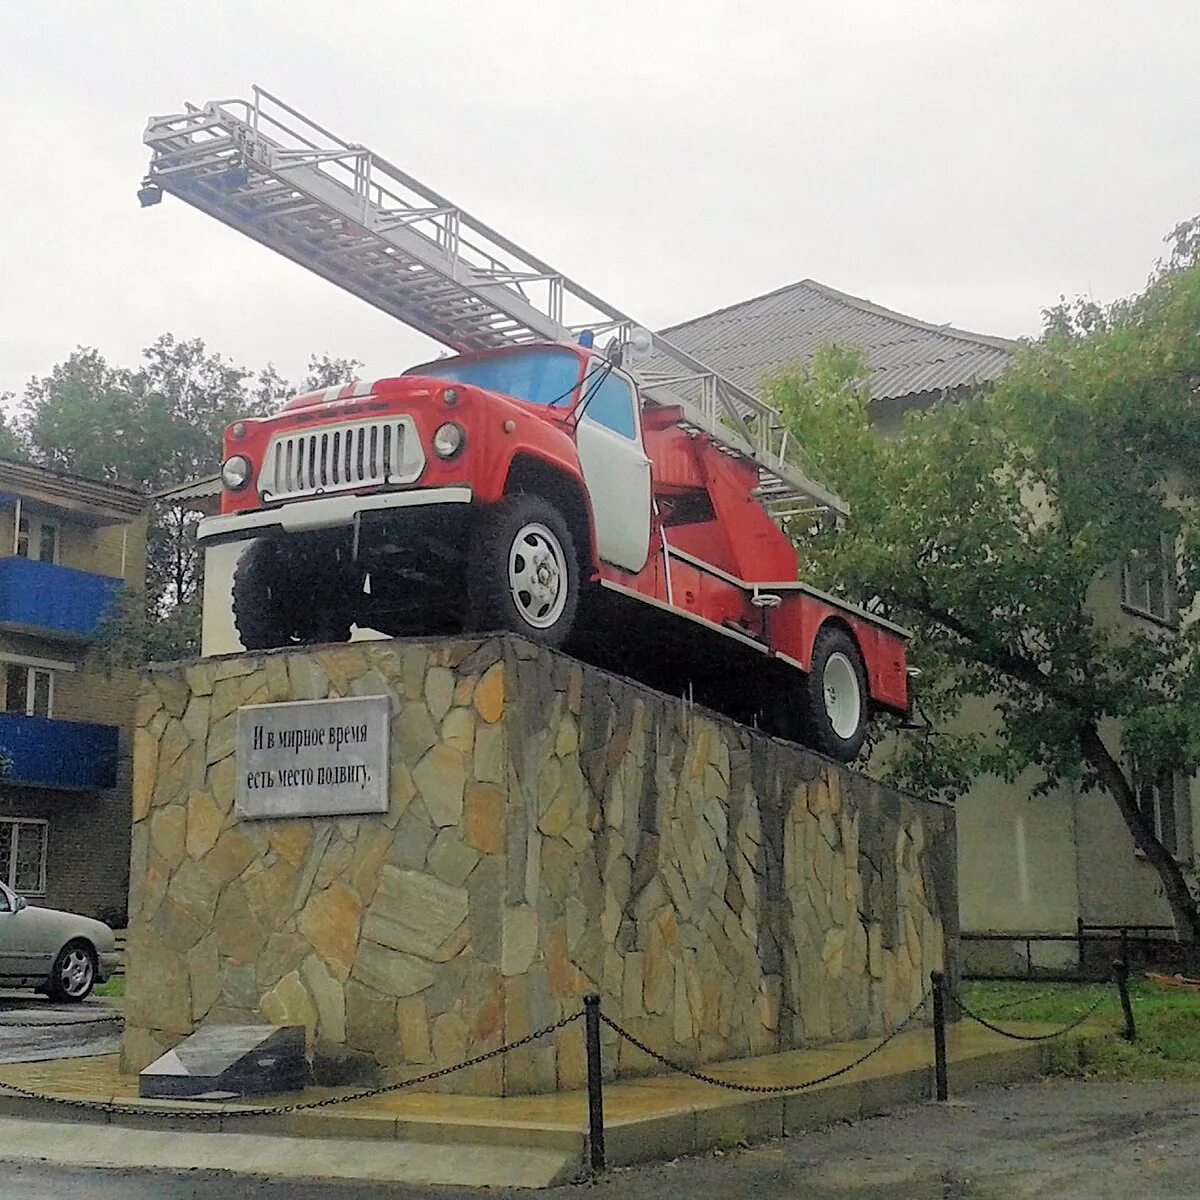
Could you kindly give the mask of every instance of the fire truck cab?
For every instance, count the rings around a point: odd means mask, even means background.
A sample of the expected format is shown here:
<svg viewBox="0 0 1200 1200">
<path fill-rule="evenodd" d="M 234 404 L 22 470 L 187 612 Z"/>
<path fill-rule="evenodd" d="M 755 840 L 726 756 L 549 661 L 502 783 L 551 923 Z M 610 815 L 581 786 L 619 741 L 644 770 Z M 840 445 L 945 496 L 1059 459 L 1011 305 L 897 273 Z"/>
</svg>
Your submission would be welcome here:
<svg viewBox="0 0 1200 1200">
<path fill-rule="evenodd" d="M 874 712 L 905 713 L 908 703 L 904 632 L 894 624 L 797 581 L 796 551 L 761 503 L 756 465 L 686 419 L 682 408 L 653 401 L 621 367 L 621 347 L 605 355 L 585 343 L 528 343 L 443 358 L 370 383 L 357 382 L 294 398 L 275 416 L 234 422 L 224 438 L 222 513 L 202 521 L 198 535 L 205 546 L 247 540 L 233 580 L 234 619 L 247 649 L 347 639 L 355 625 L 395 636 L 507 629 L 666 689 L 682 690 L 728 714 L 847 761 L 858 755 Z"/>
</svg>

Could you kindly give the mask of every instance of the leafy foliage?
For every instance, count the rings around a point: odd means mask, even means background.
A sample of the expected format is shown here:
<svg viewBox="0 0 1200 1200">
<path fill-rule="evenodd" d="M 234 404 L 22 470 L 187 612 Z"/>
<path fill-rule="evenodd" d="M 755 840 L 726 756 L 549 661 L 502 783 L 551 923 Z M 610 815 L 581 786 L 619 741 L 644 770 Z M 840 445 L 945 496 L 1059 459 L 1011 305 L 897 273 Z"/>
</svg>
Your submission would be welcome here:
<svg viewBox="0 0 1200 1200">
<path fill-rule="evenodd" d="M 806 574 L 915 628 L 913 660 L 923 671 L 920 702 L 936 731 L 901 744 L 890 768 L 898 783 L 953 796 L 984 770 L 1009 778 L 1036 767 L 1044 790 L 1068 779 L 1113 795 L 1137 844 L 1159 870 L 1180 924 L 1200 935 L 1200 920 L 1177 868 L 1137 809 L 1131 761 L 1148 777 L 1168 767 L 1193 771 L 1200 763 L 1200 664 L 1195 623 L 1177 630 L 1120 615 L 1119 566 L 1129 560 L 1151 562 L 1162 546 L 1174 548 L 1178 607 L 1193 605 L 1200 585 L 1200 410 L 1196 390 L 1200 375 L 1200 241 L 1188 226 L 1143 293 L 1103 311 L 1088 302 L 1051 309 L 1042 340 L 1021 348 L 1006 375 L 989 393 L 910 414 L 891 437 L 874 431 L 862 358 L 832 347 L 818 353 L 809 367 L 772 381 L 773 400 L 825 475 L 835 480 L 855 514 L 847 531 L 795 530 Z M 956 720 L 967 696 L 991 698 L 997 724 L 989 734 L 972 733 Z"/>
</svg>

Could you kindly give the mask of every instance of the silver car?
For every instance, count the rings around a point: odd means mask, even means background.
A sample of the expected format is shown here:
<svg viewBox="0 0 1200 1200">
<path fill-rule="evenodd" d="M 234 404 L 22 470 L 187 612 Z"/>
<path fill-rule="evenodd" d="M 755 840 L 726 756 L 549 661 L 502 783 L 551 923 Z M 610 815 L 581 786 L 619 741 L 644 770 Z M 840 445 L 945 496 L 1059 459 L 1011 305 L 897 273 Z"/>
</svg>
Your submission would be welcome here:
<svg viewBox="0 0 1200 1200">
<path fill-rule="evenodd" d="M 36 988 L 57 1001 L 78 1002 L 87 997 L 96 983 L 107 981 L 117 964 L 114 932 L 109 926 L 97 920 L 61 911 L 34 906 L 4 885 L 0 883 L 0 986 Z"/>
</svg>

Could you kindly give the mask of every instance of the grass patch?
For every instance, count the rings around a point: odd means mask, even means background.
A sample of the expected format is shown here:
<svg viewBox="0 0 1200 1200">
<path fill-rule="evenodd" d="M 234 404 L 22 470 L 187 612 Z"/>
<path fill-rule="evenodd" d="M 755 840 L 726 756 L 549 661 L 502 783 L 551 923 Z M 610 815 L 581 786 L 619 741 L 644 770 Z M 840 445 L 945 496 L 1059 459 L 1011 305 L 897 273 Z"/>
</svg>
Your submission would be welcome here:
<svg viewBox="0 0 1200 1200">
<path fill-rule="evenodd" d="M 1100 1006 L 1094 1017 L 1083 1025 L 1083 1031 L 1110 1030 L 1110 1037 L 1077 1042 L 1068 1034 L 1054 1060 L 1054 1069 L 1061 1073 L 1098 1078 L 1140 1080 L 1200 1081 L 1200 992 L 1164 989 L 1140 980 L 1131 980 L 1130 991 L 1138 1037 L 1131 1045 L 1118 1035 L 1124 1024 L 1115 984 L 1092 985 L 970 982 L 962 986 L 962 999 L 973 1011 L 1004 1028 L 1008 1022 L 1031 1021 L 1065 1025 L 1077 1019 L 1100 998 Z"/>
<path fill-rule="evenodd" d="M 125 995 L 125 975 L 115 975 L 105 983 L 97 985 L 94 989 L 94 996 L 120 998 Z"/>
</svg>

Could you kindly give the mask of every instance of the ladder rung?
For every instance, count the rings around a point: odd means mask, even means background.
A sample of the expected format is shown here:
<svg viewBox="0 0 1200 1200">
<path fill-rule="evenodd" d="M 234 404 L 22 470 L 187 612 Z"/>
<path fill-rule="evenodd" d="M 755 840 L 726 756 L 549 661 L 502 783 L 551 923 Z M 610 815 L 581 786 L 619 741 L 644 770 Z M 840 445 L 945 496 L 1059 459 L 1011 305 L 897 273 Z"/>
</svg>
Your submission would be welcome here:
<svg viewBox="0 0 1200 1200">
<path fill-rule="evenodd" d="M 150 175 L 159 185 L 461 352 L 534 340 L 574 340 L 570 327 L 628 329 L 636 323 L 367 149 L 340 141 L 290 107 L 257 90 L 253 102 L 215 103 L 151 121 L 144 137 L 152 152 Z M 648 402 L 683 405 L 682 428 L 694 436 L 704 433 L 729 457 L 757 463 L 764 498 L 802 497 L 845 512 L 837 497 L 774 454 L 784 431 L 774 410 L 665 339 L 656 339 L 656 352 L 667 369 L 648 373 L 641 386 Z M 718 414 L 738 414 L 744 428 L 725 428 Z M 230 170 L 245 166 L 249 177 L 230 189 Z M 569 325 L 562 316 L 565 303 L 571 314 Z"/>
</svg>

